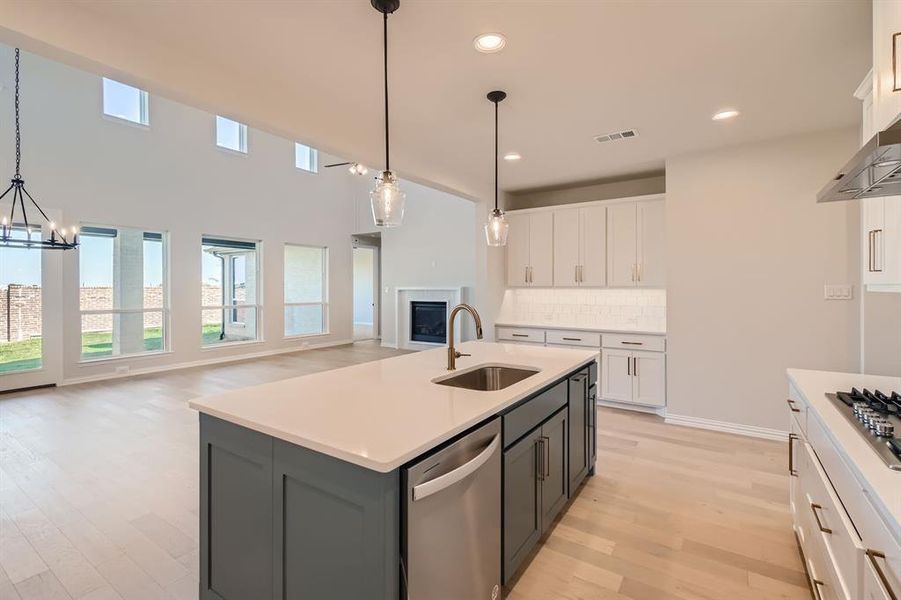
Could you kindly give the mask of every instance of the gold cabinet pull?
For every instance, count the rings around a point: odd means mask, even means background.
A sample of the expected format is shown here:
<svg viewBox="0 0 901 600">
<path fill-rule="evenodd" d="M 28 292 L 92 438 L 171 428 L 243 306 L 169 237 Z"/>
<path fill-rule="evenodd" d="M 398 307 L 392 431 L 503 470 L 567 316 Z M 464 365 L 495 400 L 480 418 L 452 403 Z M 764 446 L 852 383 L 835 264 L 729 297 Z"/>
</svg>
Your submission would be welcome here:
<svg viewBox="0 0 901 600">
<path fill-rule="evenodd" d="M 822 533 L 830 534 L 834 533 L 832 529 L 823 526 L 819 516 L 818 510 L 822 510 L 823 507 L 820 505 L 815 503 L 811 503 L 810 506 L 816 522 L 817 526 Z"/>
<path fill-rule="evenodd" d="M 794 463 L 793 444 L 794 440 L 799 439 L 797 435 L 793 433 L 788 433 L 788 468 L 790 476 L 798 477 L 798 472 L 795 470 Z"/>
<path fill-rule="evenodd" d="M 889 596 L 891 600 L 899 600 L 898 596 L 892 588 L 890 583 L 886 575 L 880 566 L 876 559 L 880 558 L 884 560 L 887 558 L 884 553 L 871 549 L 867 549 L 865 553 L 884 589 Z"/>
<path fill-rule="evenodd" d="M 813 579 L 814 589 L 816 596 L 816 600 L 822 600 L 823 597 L 820 591 L 820 586 L 825 587 L 826 584 L 823 580 Z"/>
<path fill-rule="evenodd" d="M 633 362 L 633 376 L 638 376 L 638 357 L 634 357 L 632 358 Z"/>
<path fill-rule="evenodd" d="M 787 399 L 787 403 L 792 413 L 799 413 L 802 411 L 801 410 L 795 407 L 795 402 L 791 399 Z"/>
</svg>

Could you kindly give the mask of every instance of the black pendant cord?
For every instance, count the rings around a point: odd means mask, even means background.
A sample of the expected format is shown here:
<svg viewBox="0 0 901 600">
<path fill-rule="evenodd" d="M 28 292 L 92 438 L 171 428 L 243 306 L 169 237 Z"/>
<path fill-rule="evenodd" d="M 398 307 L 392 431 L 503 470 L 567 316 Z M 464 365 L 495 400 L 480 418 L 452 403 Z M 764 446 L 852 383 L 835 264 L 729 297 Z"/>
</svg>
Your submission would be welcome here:
<svg viewBox="0 0 901 600">
<path fill-rule="evenodd" d="M 495 173 L 495 212 L 498 212 L 498 187 L 499 183 L 498 168 L 498 154 L 499 150 L 498 141 L 498 103 L 495 102 Z"/>
<path fill-rule="evenodd" d="M 385 153 L 386 155 L 385 170 L 390 172 L 390 147 L 389 142 L 390 138 L 389 131 L 389 104 L 388 81 L 388 36 L 387 32 L 388 26 L 388 12 L 383 12 L 383 44 L 384 70 L 385 122 Z"/>
</svg>

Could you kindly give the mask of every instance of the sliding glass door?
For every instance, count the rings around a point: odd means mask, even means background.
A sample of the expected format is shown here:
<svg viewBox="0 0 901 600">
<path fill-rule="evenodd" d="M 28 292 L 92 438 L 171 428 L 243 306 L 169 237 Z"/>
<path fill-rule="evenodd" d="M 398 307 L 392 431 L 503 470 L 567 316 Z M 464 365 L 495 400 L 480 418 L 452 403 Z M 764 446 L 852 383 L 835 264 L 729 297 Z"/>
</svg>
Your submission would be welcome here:
<svg viewBox="0 0 901 600">
<path fill-rule="evenodd" d="M 59 318 L 60 308 L 59 260 L 61 251 L 46 251 L 38 249 L 11 248 L 0 245 L 0 391 L 4 391 L 57 383 L 59 378 L 60 336 Z M 11 237 L 27 240 L 28 232 L 22 227 L 13 227 Z"/>
</svg>

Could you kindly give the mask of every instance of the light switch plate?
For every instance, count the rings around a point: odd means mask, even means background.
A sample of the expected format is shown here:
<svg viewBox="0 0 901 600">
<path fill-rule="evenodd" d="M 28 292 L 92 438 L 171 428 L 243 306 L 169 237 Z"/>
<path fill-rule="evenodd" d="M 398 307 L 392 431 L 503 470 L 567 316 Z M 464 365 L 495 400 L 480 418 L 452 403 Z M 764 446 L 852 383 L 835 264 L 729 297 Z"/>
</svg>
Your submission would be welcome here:
<svg viewBox="0 0 901 600">
<path fill-rule="evenodd" d="M 848 300 L 853 299 L 853 286 L 848 284 L 828 284 L 824 286 L 824 298 L 828 300 Z"/>
</svg>

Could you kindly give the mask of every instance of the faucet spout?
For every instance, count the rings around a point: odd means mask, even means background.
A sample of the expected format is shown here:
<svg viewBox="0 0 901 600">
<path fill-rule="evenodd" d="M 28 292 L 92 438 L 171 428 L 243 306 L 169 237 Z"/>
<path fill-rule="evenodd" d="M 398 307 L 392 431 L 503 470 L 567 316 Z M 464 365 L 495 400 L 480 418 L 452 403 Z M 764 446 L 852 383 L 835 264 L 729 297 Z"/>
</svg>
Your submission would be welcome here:
<svg viewBox="0 0 901 600">
<path fill-rule="evenodd" d="M 455 370 L 455 363 L 457 358 L 468 355 L 457 352 L 454 344 L 455 318 L 458 313 L 464 310 L 470 313 L 475 323 L 477 339 L 483 339 L 483 333 L 481 319 L 479 313 L 470 305 L 463 303 L 456 306 L 452 309 L 448 318 L 448 359 L 447 370 Z"/>
</svg>

